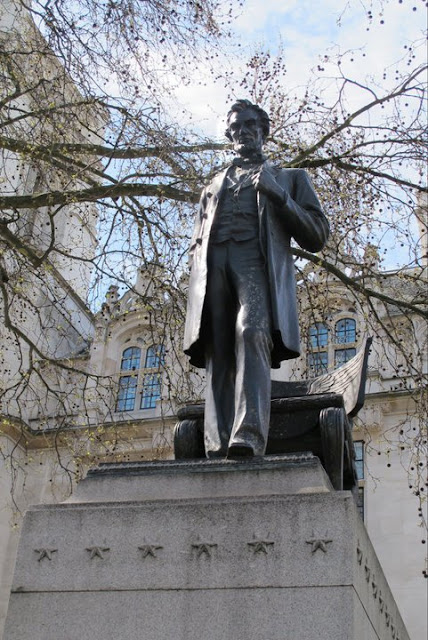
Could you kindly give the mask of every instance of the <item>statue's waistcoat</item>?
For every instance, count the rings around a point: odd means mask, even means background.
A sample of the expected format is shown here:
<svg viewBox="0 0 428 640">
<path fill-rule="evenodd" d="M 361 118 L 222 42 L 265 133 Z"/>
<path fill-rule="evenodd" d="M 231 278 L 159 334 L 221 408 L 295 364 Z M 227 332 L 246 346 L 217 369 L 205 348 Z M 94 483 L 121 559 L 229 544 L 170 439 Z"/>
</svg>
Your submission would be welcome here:
<svg viewBox="0 0 428 640">
<path fill-rule="evenodd" d="M 257 194 L 248 174 L 244 174 L 236 180 L 231 180 L 227 177 L 228 184 L 223 191 L 222 195 L 211 230 L 210 243 L 219 243 L 232 239 L 239 242 L 251 239 L 257 237 L 259 233 L 259 220 L 257 198 Z"/>
</svg>

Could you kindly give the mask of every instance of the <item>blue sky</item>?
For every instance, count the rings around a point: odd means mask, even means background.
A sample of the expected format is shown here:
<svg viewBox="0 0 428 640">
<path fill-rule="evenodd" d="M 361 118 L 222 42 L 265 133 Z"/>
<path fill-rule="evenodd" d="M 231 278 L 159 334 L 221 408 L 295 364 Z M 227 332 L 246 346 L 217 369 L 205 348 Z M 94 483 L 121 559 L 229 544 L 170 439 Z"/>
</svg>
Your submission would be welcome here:
<svg viewBox="0 0 428 640">
<path fill-rule="evenodd" d="M 404 72 L 409 70 L 405 63 L 398 63 L 406 54 L 405 46 L 420 40 L 411 66 L 426 63 L 426 43 L 424 33 L 427 27 L 426 0 L 390 0 L 382 3 L 374 0 L 372 4 L 372 20 L 367 19 L 370 2 L 364 3 L 359 0 L 319 0 L 247 0 L 244 9 L 234 24 L 235 36 L 235 45 L 239 43 L 242 57 L 241 62 L 233 50 L 220 61 L 227 68 L 235 67 L 234 74 L 238 83 L 242 76 L 244 66 L 242 60 L 249 57 L 258 45 L 265 45 L 274 56 L 282 42 L 287 71 L 284 77 L 284 84 L 291 95 L 302 93 L 313 70 L 318 64 L 321 56 L 356 51 L 343 59 L 342 70 L 354 80 L 370 86 L 379 93 L 396 86 L 395 70 L 401 68 Z M 200 79 L 204 72 L 206 85 L 202 87 L 196 82 L 177 91 L 178 100 L 193 112 L 193 123 L 198 125 L 199 132 L 224 142 L 225 114 L 229 105 L 227 93 L 221 85 L 213 83 L 203 65 L 198 65 L 194 71 L 194 77 Z M 354 109 L 371 100 L 372 95 L 357 88 L 349 92 L 348 108 Z M 387 267 L 392 268 L 398 263 L 406 261 L 410 258 L 397 248 L 388 254 Z M 325 82 L 325 94 L 326 98 L 336 98 L 336 84 Z M 324 77 L 337 74 L 337 69 L 324 63 Z M 389 240 L 385 237 L 382 244 L 391 248 Z M 377 117 L 376 113 L 371 116 L 371 122 L 375 123 Z M 235 95 L 244 99 L 248 95 Z M 397 242 L 394 234 L 391 243 Z"/>
<path fill-rule="evenodd" d="M 371 76 L 370 82 L 381 83 L 384 70 L 391 69 L 406 52 L 404 47 L 417 39 L 423 41 L 423 31 L 427 28 L 426 0 L 392 0 L 382 3 L 385 10 L 381 11 L 381 3 L 376 0 L 372 4 L 373 20 L 369 22 L 367 12 L 370 8 L 370 2 L 365 3 L 367 10 L 361 1 L 327 0 L 247 0 L 238 18 L 233 24 L 235 45 L 239 43 L 242 57 L 248 57 L 257 46 L 264 45 L 274 56 L 282 41 L 288 73 L 284 79 L 291 91 L 296 87 L 305 85 L 313 68 L 318 64 L 320 56 L 355 49 L 354 63 L 345 63 L 343 68 L 357 80 L 362 81 Z M 193 76 L 199 79 L 205 74 L 207 84 L 203 88 L 196 82 L 178 90 L 176 96 L 181 103 L 189 107 L 207 135 L 222 138 L 224 127 L 222 116 L 227 103 L 226 92 L 221 85 L 213 83 L 203 64 L 195 66 Z M 242 76 L 243 65 L 233 49 L 219 63 L 226 68 L 234 65 L 237 81 Z M 426 58 L 425 46 L 419 46 L 415 62 L 424 62 Z"/>
</svg>

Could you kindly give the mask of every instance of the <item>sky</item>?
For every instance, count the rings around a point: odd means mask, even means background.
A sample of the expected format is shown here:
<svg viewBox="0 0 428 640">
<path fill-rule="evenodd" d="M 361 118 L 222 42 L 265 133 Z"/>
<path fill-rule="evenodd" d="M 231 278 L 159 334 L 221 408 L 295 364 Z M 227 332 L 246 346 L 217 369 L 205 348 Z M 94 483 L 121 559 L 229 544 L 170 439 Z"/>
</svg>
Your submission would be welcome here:
<svg viewBox="0 0 428 640">
<path fill-rule="evenodd" d="M 355 0 L 246 0 L 244 8 L 233 24 L 234 34 L 230 53 L 218 62 L 226 68 L 234 67 L 237 85 L 244 71 L 243 60 L 248 59 L 257 47 L 264 46 L 274 56 L 282 45 L 287 71 L 283 79 L 291 95 L 302 93 L 312 72 L 325 55 L 352 53 L 343 59 L 342 70 L 356 81 L 368 84 L 380 93 L 397 85 L 395 74 L 398 62 L 406 56 L 406 47 L 419 40 L 412 66 L 426 63 L 427 0 L 376 0 L 364 2 Z M 195 65 L 193 74 L 195 81 L 177 91 L 175 98 L 193 113 L 193 123 L 203 135 L 224 142 L 225 115 L 231 103 L 222 84 L 215 84 L 203 64 Z M 371 100 L 373 96 L 356 88 L 350 92 L 348 105 L 352 110 Z M 398 249 L 388 252 L 386 268 L 393 268 L 411 258 Z M 381 242 L 391 249 L 396 240 L 395 236 L 390 240 L 385 236 Z M 323 63 L 324 76 L 333 75 L 333 67 Z M 330 93 L 335 99 L 337 95 L 332 82 Z M 237 44 L 241 53 L 241 63 L 236 54 Z M 203 87 L 198 81 L 205 74 L 205 83 Z M 248 98 L 237 91 L 235 98 Z M 409 70 L 403 62 L 400 69 Z M 372 124 L 377 115 L 371 114 Z M 372 20 L 367 15 L 371 9 Z"/>
<path fill-rule="evenodd" d="M 360 0 L 320 0 L 246 0 L 245 5 L 232 25 L 234 32 L 230 54 L 219 61 L 219 65 L 229 69 L 233 63 L 237 80 L 242 76 L 243 66 L 232 49 L 238 45 L 243 59 L 250 56 L 257 46 L 268 47 L 273 56 L 282 43 L 287 69 L 285 81 L 292 91 L 296 87 L 305 85 L 310 74 L 324 54 L 343 53 L 351 49 L 355 50 L 354 63 L 345 64 L 344 69 L 352 73 L 355 79 L 364 81 L 368 74 L 381 81 L 384 69 L 391 69 L 406 52 L 404 47 L 417 39 L 423 41 L 423 32 L 427 27 L 427 17 L 426 0 L 390 0 L 386 2 L 375 0 L 372 4 L 372 21 L 367 20 L 371 2 L 365 2 L 366 9 Z M 190 110 L 206 135 L 223 139 L 224 123 L 222 115 L 227 105 L 227 91 L 219 84 L 215 84 L 202 64 L 195 64 L 193 76 L 199 79 L 205 75 L 207 85 L 202 87 L 196 82 L 177 90 L 175 98 Z M 416 61 L 422 63 L 427 60 L 425 46 L 419 46 Z"/>
</svg>

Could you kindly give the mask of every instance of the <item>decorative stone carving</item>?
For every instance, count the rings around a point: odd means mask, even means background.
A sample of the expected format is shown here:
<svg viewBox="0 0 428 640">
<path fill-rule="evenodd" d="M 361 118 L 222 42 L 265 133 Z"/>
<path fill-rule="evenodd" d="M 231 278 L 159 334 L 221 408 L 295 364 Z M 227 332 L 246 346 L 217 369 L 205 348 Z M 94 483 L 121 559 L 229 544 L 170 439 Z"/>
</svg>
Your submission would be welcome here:
<svg viewBox="0 0 428 640">
<path fill-rule="evenodd" d="M 378 588 L 377 583 L 376 583 L 374 574 L 373 573 L 372 580 L 372 584 L 371 582 L 373 596 L 376 600 L 378 592 Z"/>
<path fill-rule="evenodd" d="M 268 554 L 268 549 L 269 547 L 273 547 L 274 543 L 273 541 L 255 540 L 255 541 L 247 543 L 248 547 L 252 550 L 254 555 L 261 553 Z"/>
<path fill-rule="evenodd" d="M 311 551 L 313 555 L 319 548 L 323 553 L 327 553 L 327 545 L 331 543 L 332 543 L 332 539 L 322 538 L 315 537 L 313 533 L 314 538 L 307 540 L 306 539 L 306 543 L 311 545 Z"/>
<path fill-rule="evenodd" d="M 39 562 L 45 558 L 49 560 L 50 562 L 52 559 L 52 554 L 58 551 L 57 549 L 41 548 L 39 549 L 34 549 L 35 552 L 39 554 L 39 556 L 37 559 Z"/>
<path fill-rule="evenodd" d="M 386 626 L 389 627 L 391 622 L 391 616 L 386 605 L 385 606 L 385 618 Z"/>
<path fill-rule="evenodd" d="M 141 555 L 143 559 L 148 558 L 146 557 L 150 556 L 154 558 L 157 558 L 157 551 L 163 549 L 163 546 L 154 544 L 147 544 L 145 545 L 140 546 L 137 548 L 141 551 Z"/>
<path fill-rule="evenodd" d="M 369 567 L 366 559 L 365 565 L 364 568 L 366 581 L 368 582 L 370 581 L 371 571 Z"/>
<path fill-rule="evenodd" d="M 86 548 L 86 551 L 88 551 L 90 555 L 90 559 L 97 557 L 101 558 L 99 559 L 104 559 L 104 554 L 109 551 L 110 551 L 110 548 L 105 547 L 93 546 L 95 547 Z"/>
<path fill-rule="evenodd" d="M 205 555 L 209 558 L 213 557 L 212 556 L 212 550 L 218 546 L 217 544 L 211 543 L 196 543 L 192 544 L 192 550 L 193 548 L 196 552 L 197 559 L 203 555 Z"/>
</svg>

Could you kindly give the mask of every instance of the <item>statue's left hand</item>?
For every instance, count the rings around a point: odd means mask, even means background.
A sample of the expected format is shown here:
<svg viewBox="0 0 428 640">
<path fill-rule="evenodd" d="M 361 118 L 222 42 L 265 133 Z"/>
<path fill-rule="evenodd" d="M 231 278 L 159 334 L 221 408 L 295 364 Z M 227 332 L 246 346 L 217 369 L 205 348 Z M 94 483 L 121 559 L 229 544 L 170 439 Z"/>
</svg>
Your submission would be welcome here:
<svg viewBox="0 0 428 640">
<path fill-rule="evenodd" d="M 262 192 L 270 199 L 281 204 L 284 200 L 284 192 L 271 173 L 263 165 L 260 170 L 252 176 L 252 181 L 255 189 Z"/>
</svg>

